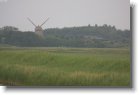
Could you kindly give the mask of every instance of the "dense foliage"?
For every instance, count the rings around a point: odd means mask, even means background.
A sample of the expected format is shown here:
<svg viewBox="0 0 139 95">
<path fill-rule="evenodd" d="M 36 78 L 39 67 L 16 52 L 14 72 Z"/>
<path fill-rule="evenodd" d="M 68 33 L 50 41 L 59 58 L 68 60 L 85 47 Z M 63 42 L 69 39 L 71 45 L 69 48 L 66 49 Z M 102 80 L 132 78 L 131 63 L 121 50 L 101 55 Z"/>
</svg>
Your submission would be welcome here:
<svg viewBox="0 0 139 95">
<path fill-rule="evenodd" d="M 63 28 L 62 29 L 58 28 L 53 28 L 44 30 L 44 38 L 42 38 L 37 35 L 33 32 L 23 32 L 14 27 L 4 27 L 0 29 L 0 44 L 5 44 L 17 46 L 33 47 L 34 46 L 38 47 L 38 46 L 57 47 L 97 47 L 101 48 L 108 47 L 128 47 L 130 46 L 130 42 L 131 32 L 128 30 L 118 30 L 113 26 L 109 26 L 105 24 L 106 25 L 100 26 L 96 26 L 98 25 L 92 26 L 88 25 L 88 26 L 77 27 Z"/>
</svg>

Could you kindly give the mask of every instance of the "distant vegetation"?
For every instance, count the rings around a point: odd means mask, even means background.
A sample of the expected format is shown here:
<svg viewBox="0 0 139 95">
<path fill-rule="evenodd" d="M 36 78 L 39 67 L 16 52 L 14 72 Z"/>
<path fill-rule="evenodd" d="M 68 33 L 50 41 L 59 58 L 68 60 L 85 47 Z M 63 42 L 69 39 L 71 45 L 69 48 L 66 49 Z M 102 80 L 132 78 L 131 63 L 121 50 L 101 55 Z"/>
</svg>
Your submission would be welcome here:
<svg viewBox="0 0 139 95">
<path fill-rule="evenodd" d="M 96 26 L 98 25 L 92 26 L 88 25 L 88 26 L 77 27 L 65 28 L 60 29 L 58 28 L 53 28 L 44 30 L 44 38 L 42 38 L 38 36 L 33 32 L 25 31 L 20 31 L 15 27 L 13 27 L 7 26 L 0 29 L 0 42 L 1 46 L 3 44 L 24 47 L 45 47 L 86 47 L 105 48 L 110 48 L 125 47 L 129 47 L 130 45 L 130 40 L 131 34 L 130 30 L 117 30 L 114 26 L 110 26 L 105 24 L 106 25 L 100 26 Z"/>
</svg>

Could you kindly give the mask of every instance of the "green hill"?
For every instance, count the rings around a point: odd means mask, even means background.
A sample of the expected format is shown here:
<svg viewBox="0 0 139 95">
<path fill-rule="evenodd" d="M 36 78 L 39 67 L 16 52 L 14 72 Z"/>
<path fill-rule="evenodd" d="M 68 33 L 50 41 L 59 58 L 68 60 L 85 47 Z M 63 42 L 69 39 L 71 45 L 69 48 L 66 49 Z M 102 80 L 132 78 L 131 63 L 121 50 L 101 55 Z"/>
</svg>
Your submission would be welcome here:
<svg viewBox="0 0 139 95">
<path fill-rule="evenodd" d="M 85 26 L 79 27 L 61 28 L 62 29 L 58 28 L 45 29 L 44 32 L 44 38 L 42 38 L 38 37 L 35 33 L 31 32 L 23 32 L 16 29 L 5 29 L 1 28 L 0 31 L 0 44 L 7 44 L 16 46 L 31 47 L 70 47 L 86 47 L 105 48 L 111 48 L 124 47 L 128 47 L 130 46 L 130 42 L 131 34 L 130 30 L 119 30 L 114 27 L 115 26 L 110 26 L 106 25 L 100 26 L 94 25 L 96 26 Z"/>
</svg>

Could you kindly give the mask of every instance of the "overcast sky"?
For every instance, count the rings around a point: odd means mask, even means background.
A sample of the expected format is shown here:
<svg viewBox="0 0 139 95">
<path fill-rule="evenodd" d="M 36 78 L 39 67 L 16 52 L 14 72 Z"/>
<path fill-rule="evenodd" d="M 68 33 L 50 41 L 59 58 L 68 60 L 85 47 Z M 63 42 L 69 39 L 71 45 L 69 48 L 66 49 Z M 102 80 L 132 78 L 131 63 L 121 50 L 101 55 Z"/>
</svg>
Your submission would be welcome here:
<svg viewBox="0 0 139 95">
<path fill-rule="evenodd" d="M 21 30 L 27 30 L 31 31 L 34 30 L 34 26 L 27 20 L 27 17 L 31 18 L 36 25 L 40 25 L 45 20 L 49 17 L 50 17 L 49 21 L 43 26 L 44 30 L 46 28 L 51 28 L 58 27 L 62 28 L 63 27 L 82 26 L 90 24 L 93 25 L 97 24 L 100 25 L 106 24 L 110 25 L 114 25 L 119 29 L 130 29 L 130 0 L 0 0 L 0 27 L 7 26 L 13 26 L 17 27 Z"/>
</svg>

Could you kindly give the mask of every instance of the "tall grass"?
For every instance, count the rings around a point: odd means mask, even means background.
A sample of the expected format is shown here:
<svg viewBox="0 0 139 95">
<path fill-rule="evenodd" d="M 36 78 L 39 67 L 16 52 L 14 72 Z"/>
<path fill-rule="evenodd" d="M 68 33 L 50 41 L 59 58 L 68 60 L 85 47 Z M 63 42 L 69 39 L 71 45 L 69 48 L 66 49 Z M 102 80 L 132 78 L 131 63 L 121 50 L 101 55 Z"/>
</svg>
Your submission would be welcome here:
<svg viewBox="0 0 139 95">
<path fill-rule="evenodd" d="M 0 50 L 0 84 L 7 85 L 31 86 L 126 86 L 126 87 L 130 86 L 130 57 L 129 50 L 127 49 L 100 49 L 74 48 L 35 48 L 29 49 L 25 48 L 27 49 L 4 49 Z"/>
</svg>

